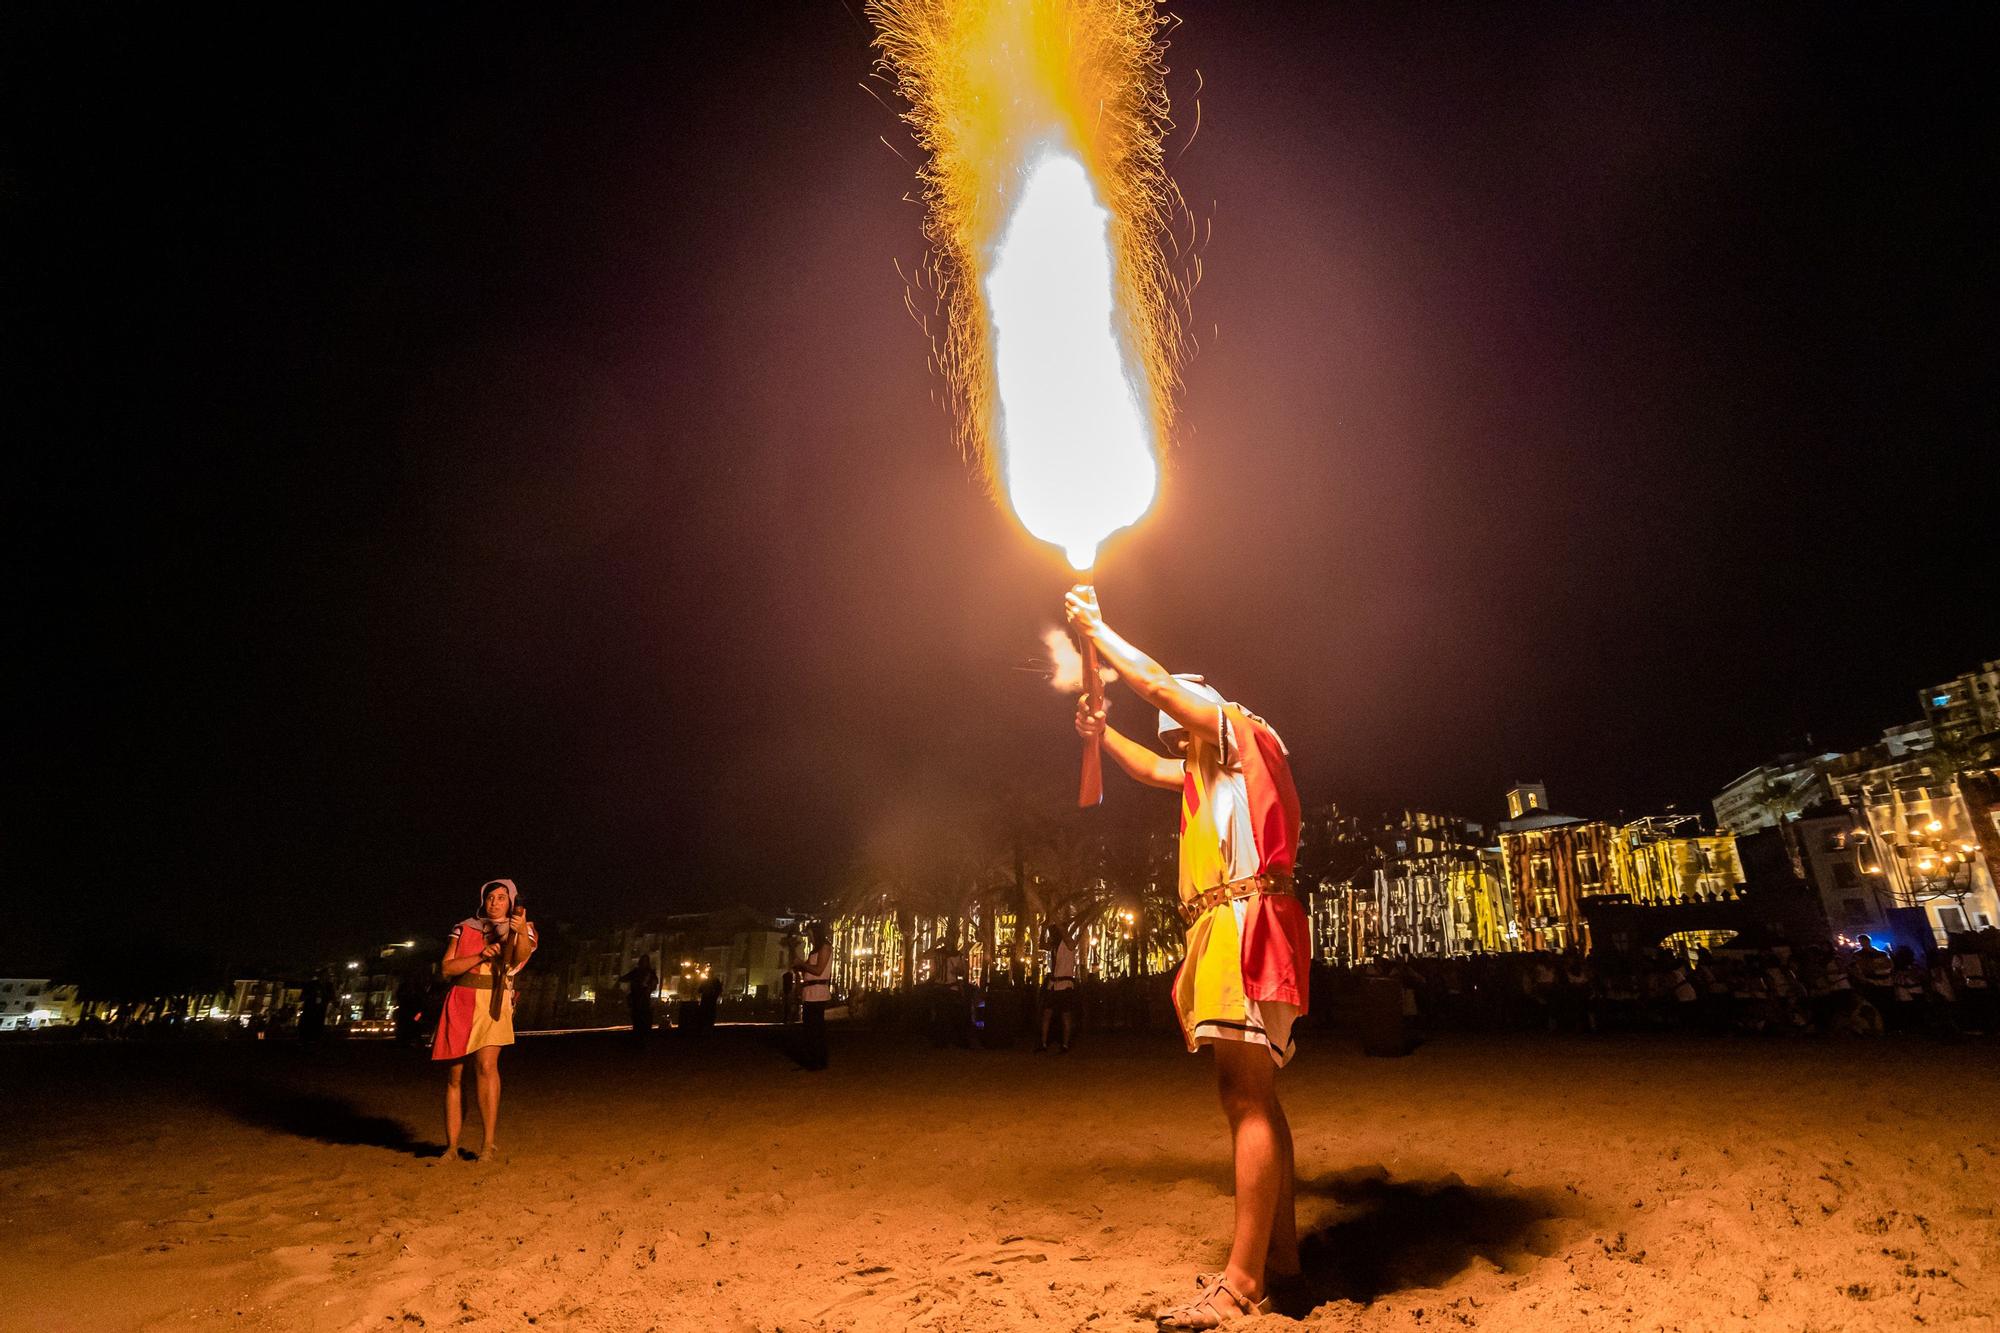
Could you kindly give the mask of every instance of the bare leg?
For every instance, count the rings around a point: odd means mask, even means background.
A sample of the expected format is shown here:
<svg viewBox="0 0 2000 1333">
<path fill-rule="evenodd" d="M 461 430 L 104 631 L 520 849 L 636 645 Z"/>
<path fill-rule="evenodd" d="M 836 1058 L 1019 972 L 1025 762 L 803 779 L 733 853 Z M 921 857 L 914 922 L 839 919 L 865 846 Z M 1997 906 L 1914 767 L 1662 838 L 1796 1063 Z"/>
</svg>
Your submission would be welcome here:
<svg viewBox="0 0 2000 1333">
<path fill-rule="evenodd" d="M 494 1149 L 501 1092 L 501 1082 L 498 1066 L 499 1046 L 486 1046 L 474 1053 L 478 1086 L 477 1093 L 484 1137 L 482 1154 Z"/>
<path fill-rule="evenodd" d="M 1276 1095 L 1275 1066 L 1267 1047 L 1246 1042 L 1220 1041 L 1212 1044 L 1217 1064 L 1220 1097 L 1231 1127 L 1234 1155 L 1235 1231 L 1225 1275 L 1232 1291 L 1252 1303 L 1264 1298 L 1267 1267 L 1271 1258 L 1279 1209 L 1289 1202 L 1288 1168 L 1291 1158 L 1289 1129 Z M 1296 1226 L 1294 1220 L 1286 1226 L 1289 1254 L 1279 1254 L 1297 1270 Z"/>
<path fill-rule="evenodd" d="M 1268 1276 L 1292 1277 L 1298 1275 L 1302 1269 L 1297 1228 L 1295 1196 L 1296 1171 L 1293 1139 L 1288 1120 L 1276 1097 L 1274 1085 L 1273 1100 L 1276 1127 L 1283 1152 L 1281 1186 L 1269 1245 Z"/>
<path fill-rule="evenodd" d="M 1044 997 L 1044 1003 L 1041 1015 L 1039 1048 L 1046 1048 L 1054 1012 L 1053 1006 L 1047 1002 L 1048 998 Z"/>
<path fill-rule="evenodd" d="M 1062 1016 L 1061 1023 L 1061 1045 L 1066 1050 L 1071 1046 L 1076 1021 L 1074 1013 L 1066 1009 Z"/>
<path fill-rule="evenodd" d="M 462 1125 L 463 1112 L 462 1101 L 462 1080 L 464 1061 L 460 1059 L 450 1063 L 447 1068 L 447 1082 L 444 1095 L 444 1109 L 446 1136 L 445 1159 L 450 1160 L 456 1157 Z"/>
</svg>

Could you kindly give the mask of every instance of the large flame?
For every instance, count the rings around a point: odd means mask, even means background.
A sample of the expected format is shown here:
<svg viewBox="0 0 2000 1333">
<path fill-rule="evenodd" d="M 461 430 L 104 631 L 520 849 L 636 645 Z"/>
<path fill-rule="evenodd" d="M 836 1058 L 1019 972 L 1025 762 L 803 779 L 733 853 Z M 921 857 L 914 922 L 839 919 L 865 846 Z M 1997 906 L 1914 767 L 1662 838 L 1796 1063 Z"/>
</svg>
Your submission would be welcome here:
<svg viewBox="0 0 2000 1333">
<path fill-rule="evenodd" d="M 1090 567 L 1103 540 L 1144 515 L 1158 488 L 1157 448 L 1171 424 L 1184 295 L 1155 244 L 1176 197 L 1161 167 L 1160 139 L 1167 122 L 1159 18 L 1150 0 L 869 0 L 886 66 L 909 104 L 908 122 L 930 158 L 923 169 L 933 260 L 929 275 L 948 319 L 938 354 L 954 396 L 960 438 L 1033 535 L 1061 547 L 1078 570 Z"/>
</svg>

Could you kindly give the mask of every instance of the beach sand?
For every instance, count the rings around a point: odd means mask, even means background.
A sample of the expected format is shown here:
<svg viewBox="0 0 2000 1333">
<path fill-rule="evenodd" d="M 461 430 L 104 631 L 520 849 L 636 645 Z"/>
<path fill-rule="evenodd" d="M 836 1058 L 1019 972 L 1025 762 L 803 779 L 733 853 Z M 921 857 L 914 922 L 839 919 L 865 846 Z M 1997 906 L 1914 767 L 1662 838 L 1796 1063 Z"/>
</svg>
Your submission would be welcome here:
<svg viewBox="0 0 2000 1333">
<path fill-rule="evenodd" d="M 11 1329 L 233 1329 L 928 1330 L 1135 1329 L 1224 1258 L 1231 1215 L 1224 1132 L 1208 1066 L 1163 1035 L 1087 1034 L 1074 1054 L 943 1050 L 869 1033 L 836 1031 L 831 1072 L 797 1072 L 758 1029 L 721 1029 L 704 1043 L 665 1033 L 640 1052 L 621 1033 L 527 1038 L 506 1054 L 502 1162 L 438 1165 L 437 1074 L 421 1056 L 373 1043 L 32 1046 L 0 1048 L 0 1102 L 10 1113 L 0 1152 L 0 1327 Z M 1366 1059 L 1345 1039 L 1315 1033 L 1281 1082 L 1297 1137 L 1302 1223 L 1319 1307 L 1300 1323 L 1309 1329 L 1994 1329 L 2000 1309 L 2000 1063 L 1993 1045 L 1498 1037 L 1437 1039 L 1403 1060 Z M 1239 1328 L 1298 1327 L 1274 1316 Z"/>
</svg>

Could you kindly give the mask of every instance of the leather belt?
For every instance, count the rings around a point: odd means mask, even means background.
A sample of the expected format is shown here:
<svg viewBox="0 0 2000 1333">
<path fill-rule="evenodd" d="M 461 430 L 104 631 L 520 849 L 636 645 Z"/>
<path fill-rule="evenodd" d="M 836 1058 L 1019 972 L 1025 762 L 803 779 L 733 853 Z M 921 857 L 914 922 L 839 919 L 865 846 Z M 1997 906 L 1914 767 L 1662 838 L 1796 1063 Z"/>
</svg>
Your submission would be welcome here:
<svg viewBox="0 0 2000 1333">
<path fill-rule="evenodd" d="M 1209 889 L 1180 904 L 1179 910 L 1184 923 L 1191 924 L 1210 909 L 1221 904 L 1262 895 L 1295 897 L 1293 882 L 1289 876 L 1259 875 Z"/>
</svg>

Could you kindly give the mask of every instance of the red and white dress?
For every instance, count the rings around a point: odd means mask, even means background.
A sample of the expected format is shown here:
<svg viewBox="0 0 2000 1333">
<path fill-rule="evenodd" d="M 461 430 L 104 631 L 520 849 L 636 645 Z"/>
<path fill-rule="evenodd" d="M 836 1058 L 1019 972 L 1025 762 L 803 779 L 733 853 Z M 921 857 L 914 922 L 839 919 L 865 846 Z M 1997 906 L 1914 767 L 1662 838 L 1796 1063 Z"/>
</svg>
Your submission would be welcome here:
<svg viewBox="0 0 2000 1333">
<path fill-rule="evenodd" d="M 1221 1039 L 1265 1045 L 1281 1068 L 1295 1053 L 1292 1029 L 1295 1019 L 1308 1011 L 1311 937 L 1303 904 L 1288 894 L 1256 894 L 1210 906 L 1188 929 L 1185 959 L 1175 977 L 1174 1005 L 1190 1050 Z M 1179 892 L 1183 904 L 1212 889 L 1262 876 L 1290 878 L 1301 831 L 1300 807 L 1283 743 L 1267 724 L 1232 703 L 1220 708 L 1220 747 L 1190 741 L 1182 795 Z"/>
<path fill-rule="evenodd" d="M 433 1060 L 456 1060 L 486 1046 L 503 1046 L 515 1043 L 513 1012 L 517 996 L 513 980 L 526 960 L 502 977 L 496 977 L 494 964 L 482 961 L 475 969 L 455 977 L 442 1006 L 433 1049 Z M 450 948 L 452 957 L 476 956 L 492 941 L 481 921 L 468 918 L 452 930 Z M 538 941 L 532 925 L 528 927 L 531 950 Z M 499 1004 L 494 1004 L 496 983 L 500 988 Z"/>
</svg>

